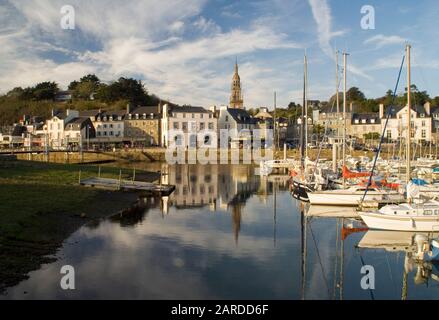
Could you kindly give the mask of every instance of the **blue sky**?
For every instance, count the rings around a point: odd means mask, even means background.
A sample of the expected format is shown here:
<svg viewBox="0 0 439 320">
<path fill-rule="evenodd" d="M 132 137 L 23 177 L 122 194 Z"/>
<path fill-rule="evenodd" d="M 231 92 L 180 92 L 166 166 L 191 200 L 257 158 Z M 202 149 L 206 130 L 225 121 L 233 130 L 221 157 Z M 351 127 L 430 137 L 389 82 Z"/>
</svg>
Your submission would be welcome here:
<svg viewBox="0 0 439 320">
<path fill-rule="evenodd" d="M 0 92 L 5 92 L 16 86 L 28 86 L 44 80 L 56 81 L 64 88 L 72 81 L 88 73 L 95 73 L 106 82 L 122 76 L 133 77 L 143 80 L 149 91 L 174 102 L 206 106 L 228 104 L 234 60 L 238 58 L 246 107 L 273 106 L 273 91 L 277 91 L 278 105 L 285 106 L 290 101 L 300 102 L 302 94 L 303 56 L 305 49 L 309 60 L 309 98 L 325 100 L 335 92 L 335 70 L 333 53 L 336 47 L 350 53 L 348 60 L 348 87 L 357 86 L 369 97 L 381 96 L 394 85 L 406 42 L 412 44 L 413 81 L 421 90 L 426 90 L 433 96 L 439 95 L 438 71 L 439 67 L 439 41 L 435 25 L 439 12 L 439 5 L 436 0 L 411 1 L 407 0 L 357 0 L 353 1 L 331 0 L 262 0 L 240 1 L 218 0 L 132 0 L 128 1 L 110 0 L 38 0 L 0 0 Z M 60 27 L 61 9 L 67 3 L 75 8 L 76 30 L 64 30 Z M 360 11 L 365 4 L 375 8 L 375 30 L 363 30 L 360 23 L 363 15 Z"/>
</svg>

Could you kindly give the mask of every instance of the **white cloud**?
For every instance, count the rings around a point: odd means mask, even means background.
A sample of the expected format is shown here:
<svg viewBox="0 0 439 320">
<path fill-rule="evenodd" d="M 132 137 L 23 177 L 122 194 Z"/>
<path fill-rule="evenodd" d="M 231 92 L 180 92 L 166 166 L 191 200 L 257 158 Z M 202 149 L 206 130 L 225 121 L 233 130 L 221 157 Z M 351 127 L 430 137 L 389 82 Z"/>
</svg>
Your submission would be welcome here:
<svg viewBox="0 0 439 320">
<path fill-rule="evenodd" d="M 334 55 L 333 50 L 331 46 L 331 41 L 333 37 L 342 35 L 346 32 L 342 31 L 332 31 L 332 18 L 330 6 L 326 0 L 308 0 L 311 7 L 312 13 L 317 26 L 318 39 L 321 50 L 328 56 L 331 57 Z"/>
<path fill-rule="evenodd" d="M 387 45 L 391 45 L 402 44 L 406 43 L 408 40 L 399 36 L 395 35 L 391 36 L 387 36 L 380 34 L 379 34 L 365 40 L 364 43 L 366 45 L 375 45 L 376 48 L 381 48 Z"/>
</svg>

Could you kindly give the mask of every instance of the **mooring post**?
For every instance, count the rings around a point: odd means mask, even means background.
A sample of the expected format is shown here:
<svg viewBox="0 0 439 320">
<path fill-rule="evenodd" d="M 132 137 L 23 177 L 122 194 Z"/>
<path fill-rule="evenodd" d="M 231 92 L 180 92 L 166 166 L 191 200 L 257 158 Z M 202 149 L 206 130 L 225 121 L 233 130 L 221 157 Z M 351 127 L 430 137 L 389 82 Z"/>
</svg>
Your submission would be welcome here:
<svg viewBox="0 0 439 320">
<path fill-rule="evenodd" d="M 81 183 L 81 170 L 79 170 L 79 186 Z"/>
</svg>

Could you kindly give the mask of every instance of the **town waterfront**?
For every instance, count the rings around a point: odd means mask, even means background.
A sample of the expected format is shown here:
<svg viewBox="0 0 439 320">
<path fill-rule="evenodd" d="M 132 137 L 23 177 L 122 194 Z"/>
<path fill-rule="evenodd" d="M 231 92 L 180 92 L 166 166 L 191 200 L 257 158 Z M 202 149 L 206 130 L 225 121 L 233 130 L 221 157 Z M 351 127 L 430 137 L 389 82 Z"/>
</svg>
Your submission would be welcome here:
<svg viewBox="0 0 439 320">
<path fill-rule="evenodd" d="M 29 273 L 29 278 L 6 290 L 0 299 L 300 299 L 436 299 L 439 295 L 435 265 L 415 265 L 404 275 L 405 253 L 394 247 L 369 249 L 357 247 L 367 232 L 341 232 L 342 225 L 347 227 L 357 222 L 344 218 L 308 218 L 305 227 L 303 213 L 306 208 L 290 195 L 288 177 L 259 177 L 253 175 L 253 167 L 220 165 L 196 166 L 183 165 L 167 167 L 167 180 L 178 188 L 170 197 L 141 199 L 136 210 L 123 216 L 116 216 L 83 226 L 64 241 L 62 248 L 57 252 L 55 261 L 42 265 L 40 269 Z M 73 265 L 76 275 L 76 290 L 62 290 L 60 286 L 60 270 L 63 265 Z M 361 268 L 365 263 L 375 267 L 376 287 L 373 291 L 361 289 Z M 140 165 L 145 171 L 156 171 L 162 164 Z"/>
</svg>

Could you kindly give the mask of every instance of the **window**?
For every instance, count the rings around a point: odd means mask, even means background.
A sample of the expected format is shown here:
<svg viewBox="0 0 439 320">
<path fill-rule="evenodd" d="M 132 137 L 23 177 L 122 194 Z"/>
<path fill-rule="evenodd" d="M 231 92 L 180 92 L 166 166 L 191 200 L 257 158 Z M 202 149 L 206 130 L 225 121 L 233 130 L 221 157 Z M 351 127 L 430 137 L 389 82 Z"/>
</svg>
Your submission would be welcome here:
<svg viewBox="0 0 439 320">
<path fill-rule="evenodd" d="M 392 139 L 392 131 L 391 130 L 387 130 L 387 139 Z"/>
<path fill-rule="evenodd" d="M 205 128 L 205 123 L 200 123 L 200 130 L 204 130 Z"/>
<path fill-rule="evenodd" d="M 187 122 L 183 122 L 182 124 L 182 128 L 183 130 L 187 130 L 188 127 Z"/>
<path fill-rule="evenodd" d="M 432 215 L 432 210 L 424 210 L 424 215 Z"/>
<path fill-rule="evenodd" d="M 371 119 L 371 123 L 374 124 L 375 123 L 375 119 Z"/>
<path fill-rule="evenodd" d="M 113 136 L 113 131 L 110 131 L 110 136 Z"/>
<path fill-rule="evenodd" d="M 422 137 L 422 139 L 425 139 L 426 137 L 426 130 L 423 129 L 421 133 Z"/>
<path fill-rule="evenodd" d="M 201 120 L 202 119 L 204 118 L 204 114 L 202 112 L 200 115 Z"/>
<path fill-rule="evenodd" d="M 179 123 L 178 122 L 174 122 L 173 124 L 173 128 L 176 130 L 180 129 L 179 128 Z"/>
<path fill-rule="evenodd" d="M 424 119 L 422 122 L 422 127 L 425 127 L 426 125 L 426 123 Z"/>
<path fill-rule="evenodd" d="M 192 118 L 195 118 L 195 114 L 193 112 L 192 114 Z"/>
<path fill-rule="evenodd" d="M 208 126 L 209 130 L 213 130 L 214 128 L 214 124 L 211 122 L 209 122 Z"/>
<path fill-rule="evenodd" d="M 184 112 L 183 114 L 183 118 L 186 118 L 186 114 Z"/>
<path fill-rule="evenodd" d="M 227 114 L 225 117 L 225 122 L 229 122 L 228 121 L 229 118 Z"/>
</svg>

